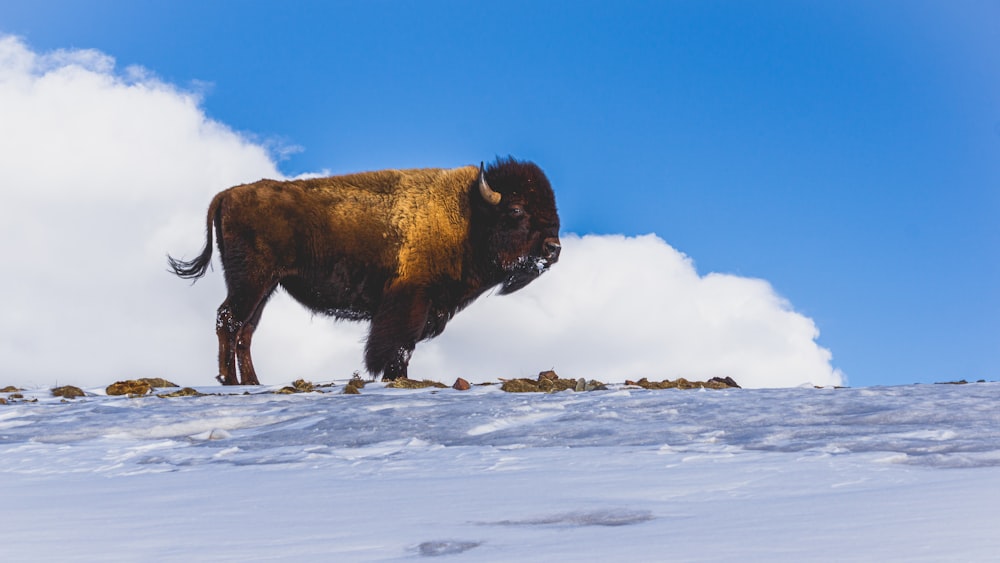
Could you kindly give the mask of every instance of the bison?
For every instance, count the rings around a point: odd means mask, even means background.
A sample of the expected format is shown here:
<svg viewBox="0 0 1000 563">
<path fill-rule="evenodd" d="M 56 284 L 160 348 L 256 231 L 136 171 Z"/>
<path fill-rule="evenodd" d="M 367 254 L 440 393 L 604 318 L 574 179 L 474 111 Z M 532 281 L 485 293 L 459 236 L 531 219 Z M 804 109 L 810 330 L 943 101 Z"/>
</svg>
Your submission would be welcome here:
<svg viewBox="0 0 1000 563">
<path fill-rule="evenodd" d="M 194 280 L 204 275 L 211 261 L 214 228 L 228 293 L 217 312 L 216 330 L 219 344 L 219 381 L 226 385 L 259 385 L 250 354 L 252 337 L 267 301 L 279 285 L 309 310 L 342 319 L 371 321 L 365 348 L 365 366 L 373 376 L 387 379 L 406 378 L 408 363 L 417 342 L 439 335 L 451 318 L 483 293 L 498 285 L 500 294 L 509 294 L 526 286 L 556 263 L 560 255 L 559 222 L 553 190 L 541 169 L 533 163 L 507 157 L 477 168 L 388 170 L 293 181 L 263 180 L 230 188 L 215 195 L 208 209 L 205 248 L 190 262 L 167 257 L 173 274 Z"/>
</svg>

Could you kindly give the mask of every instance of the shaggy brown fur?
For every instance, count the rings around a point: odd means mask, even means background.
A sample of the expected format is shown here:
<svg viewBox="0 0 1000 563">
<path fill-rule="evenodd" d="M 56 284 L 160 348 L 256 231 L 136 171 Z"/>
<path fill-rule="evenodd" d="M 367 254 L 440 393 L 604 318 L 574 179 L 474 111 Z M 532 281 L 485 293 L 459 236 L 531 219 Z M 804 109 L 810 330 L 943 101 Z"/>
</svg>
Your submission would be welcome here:
<svg viewBox="0 0 1000 563">
<path fill-rule="evenodd" d="M 226 384 L 241 384 L 258 384 L 250 353 L 251 339 L 267 300 L 279 285 L 309 309 L 343 319 L 372 321 L 366 348 L 367 370 L 386 379 L 406 378 L 409 358 L 417 342 L 440 334 L 452 316 L 488 289 L 501 283 L 501 295 L 524 287 L 558 260 L 560 248 L 558 237 L 559 222 L 553 193 L 545 176 L 535 164 L 500 158 L 488 168 L 391 170 L 285 182 L 269 180 L 233 187 L 216 195 L 208 208 L 206 245 L 200 256 L 188 262 L 168 258 L 175 274 L 192 280 L 203 276 L 211 260 L 213 225 L 229 294 L 218 310 L 219 380 Z"/>
</svg>

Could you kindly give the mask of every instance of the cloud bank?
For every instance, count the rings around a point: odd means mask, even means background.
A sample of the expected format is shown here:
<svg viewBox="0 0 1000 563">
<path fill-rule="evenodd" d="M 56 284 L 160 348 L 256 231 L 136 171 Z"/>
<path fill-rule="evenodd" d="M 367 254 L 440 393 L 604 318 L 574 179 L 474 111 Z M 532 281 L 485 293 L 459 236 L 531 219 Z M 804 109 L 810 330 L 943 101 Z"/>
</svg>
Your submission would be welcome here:
<svg viewBox="0 0 1000 563">
<path fill-rule="evenodd" d="M 783 387 L 809 383 L 825 385 L 844 383 L 842 374 L 830 366 L 831 352 L 817 345 L 818 330 L 812 320 L 798 313 L 763 280 L 720 274 L 699 275 L 690 259 L 654 235 L 636 237 L 564 235 L 560 263 L 517 295 L 485 298 L 455 319 L 442 336 L 418 348 L 411 366 L 414 372 L 480 374 L 490 377 L 536 374 L 539 369 L 553 368 L 562 375 L 615 382 L 644 377 L 702 379 L 731 376 L 745 387 Z"/>
<path fill-rule="evenodd" d="M 230 185 L 280 175 L 270 151 L 204 115 L 196 95 L 164 83 L 138 67 L 117 71 L 112 57 L 88 49 L 37 54 L 16 37 L 0 37 L 0 195 L 0 248 L 5 264 L 0 290 L 6 298 L 0 317 L 0 385 L 40 386 L 63 382 L 90 387 L 129 377 L 165 377 L 181 384 L 212 384 L 215 373 L 214 311 L 225 294 L 219 267 L 192 287 L 165 272 L 165 254 L 192 257 L 203 245 L 204 211 L 213 194 Z M 410 374 L 444 380 L 462 376 L 474 381 L 534 374 L 552 367 L 565 376 L 617 381 L 645 376 L 655 378 L 731 376 L 746 387 L 842 384 L 843 376 L 830 365 L 831 354 L 816 343 L 818 332 L 812 320 L 797 313 L 765 281 L 718 274 L 698 275 L 691 260 L 654 235 L 639 237 L 567 235 L 561 262 L 536 282 L 514 295 L 484 297 L 456 317 L 442 337 L 417 345 Z M 343 378 L 360 369 L 365 326 L 315 317 L 281 294 L 267 308 L 255 340 L 255 359 L 263 382 L 276 383 L 302 377 L 317 380 Z"/>
<path fill-rule="evenodd" d="M 166 250 L 196 249 L 203 230 L 205 202 L 221 187 L 278 173 L 268 152 L 204 116 L 195 96 L 160 82 L 138 68 L 116 73 L 113 59 L 98 52 L 83 50 L 37 54 L 16 38 L 0 36 L 0 194 L 0 253 L 4 261 L 4 275 L 0 277 L 0 293 L 5 297 L 0 316 L 0 379 L 21 385 L 104 383 L 119 377 L 177 374 L 179 379 L 208 380 L 182 376 L 209 369 L 214 346 L 202 331 L 206 317 L 200 309 L 214 307 L 205 292 L 222 293 L 221 279 L 212 279 L 196 290 L 187 292 L 165 273 Z"/>
</svg>

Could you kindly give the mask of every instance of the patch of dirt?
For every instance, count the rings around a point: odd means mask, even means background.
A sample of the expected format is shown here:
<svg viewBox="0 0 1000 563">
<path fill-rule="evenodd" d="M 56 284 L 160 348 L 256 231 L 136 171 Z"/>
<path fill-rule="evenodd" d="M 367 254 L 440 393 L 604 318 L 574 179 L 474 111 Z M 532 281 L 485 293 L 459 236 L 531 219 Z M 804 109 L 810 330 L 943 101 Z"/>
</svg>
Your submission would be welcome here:
<svg viewBox="0 0 1000 563">
<path fill-rule="evenodd" d="M 1 389 L 0 388 L 0 393 L 13 393 L 22 391 L 24 390 L 13 386 L 8 386 Z"/>
<path fill-rule="evenodd" d="M 139 378 L 138 381 L 146 383 L 153 388 L 168 388 L 179 387 L 174 383 L 162 378 Z"/>
<path fill-rule="evenodd" d="M 50 389 L 53 396 L 66 398 L 70 399 L 78 397 L 83 397 L 87 395 L 81 388 L 70 385 Z"/>
<path fill-rule="evenodd" d="M 106 389 L 107 396 L 116 396 L 127 395 L 131 397 L 142 396 L 151 393 L 152 387 L 148 382 L 140 380 L 128 380 L 124 381 L 119 381 L 110 385 Z"/>
<path fill-rule="evenodd" d="M 6 398 L 0 397 L 0 405 L 23 403 L 31 403 L 38 402 L 38 398 L 26 399 L 22 393 L 18 392 L 14 392 L 9 394 Z"/>
<path fill-rule="evenodd" d="M 316 391 L 316 386 L 312 383 L 303 379 L 298 379 L 293 382 L 291 386 L 286 386 L 274 392 L 276 394 L 283 394 L 306 393 Z"/>
<path fill-rule="evenodd" d="M 439 382 L 428 380 L 420 380 L 420 381 L 402 378 L 398 378 L 387 383 L 385 387 L 387 388 L 408 389 L 418 389 L 430 387 L 441 388 L 446 388 L 447 386 Z"/>
<path fill-rule="evenodd" d="M 606 385 L 598 381 L 592 380 L 588 382 L 582 378 L 576 380 L 560 378 L 553 370 L 540 372 L 536 380 L 521 378 L 503 381 L 501 390 L 514 393 L 527 392 L 538 392 L 551 393 L 569 390 L 582 392 L 607 389 Z"/>
<path fill-rule="evenodd" d="M 105 389 L 108 396 L 116 396 L 127 395 L 131 397 L 143 396 L 152 393 L 154 388 L 166 388 L 179 387 L 174 383 L 162 378 L 141 378 L 128 380 L 119 381 L 110 385 Z"/>
<path fill-rule="evenodd" d="M 198 391 L 190 387 L 186 387 L 170 393 L 160 394 L 157 395 L 158 397 L 163 398 L 188 397 L 186 396 L 206 396 L 206 394 Z"/>
<path fill-rule="evenodd" d="M 714 377 L 707 381 L 690 381 L 684 378 L 679 378 L 672 381 L 667 379 L 660 382 L 650 382 L 647 378 L 643 378 L 638 381 L 626 381 L 624 385 L 629 386 L 639 387 L 652 390 L 659 389 L 698 389 L 702 388 L 715 389 L 742 388 L 732 378 L 728 377 L 724 378 Z"/>
</svg>

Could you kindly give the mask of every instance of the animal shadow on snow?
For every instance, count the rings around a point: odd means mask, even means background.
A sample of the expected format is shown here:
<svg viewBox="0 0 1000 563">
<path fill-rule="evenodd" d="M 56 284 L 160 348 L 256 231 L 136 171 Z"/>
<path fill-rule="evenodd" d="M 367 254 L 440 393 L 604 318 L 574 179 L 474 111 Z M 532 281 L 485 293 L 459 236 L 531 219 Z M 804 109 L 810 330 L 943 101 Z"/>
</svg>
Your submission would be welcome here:
<svg viewBox="0 0 1000 563">
<path fill-rule="evenodd" d="M 443 540 L 445 541 L 430 541 L 421 543 L 416 549 L 420 556 L 432 557 L 459 554 L 479 546 L 483 543 L 481 542 Z"/>
<path fill-rule="evenodd" d="M 546 525 L 561 526 L 598 526 L 613 527 L 637 524 L 655 519 L 651 511 L 645 510 L 615 509 L 600 509 L 585 511 L 576 511 L 520 520 L 505 520 L 493 522 L 481 522 L 480 525 L 525 526 L 542 526 Z"/>
</svg>

